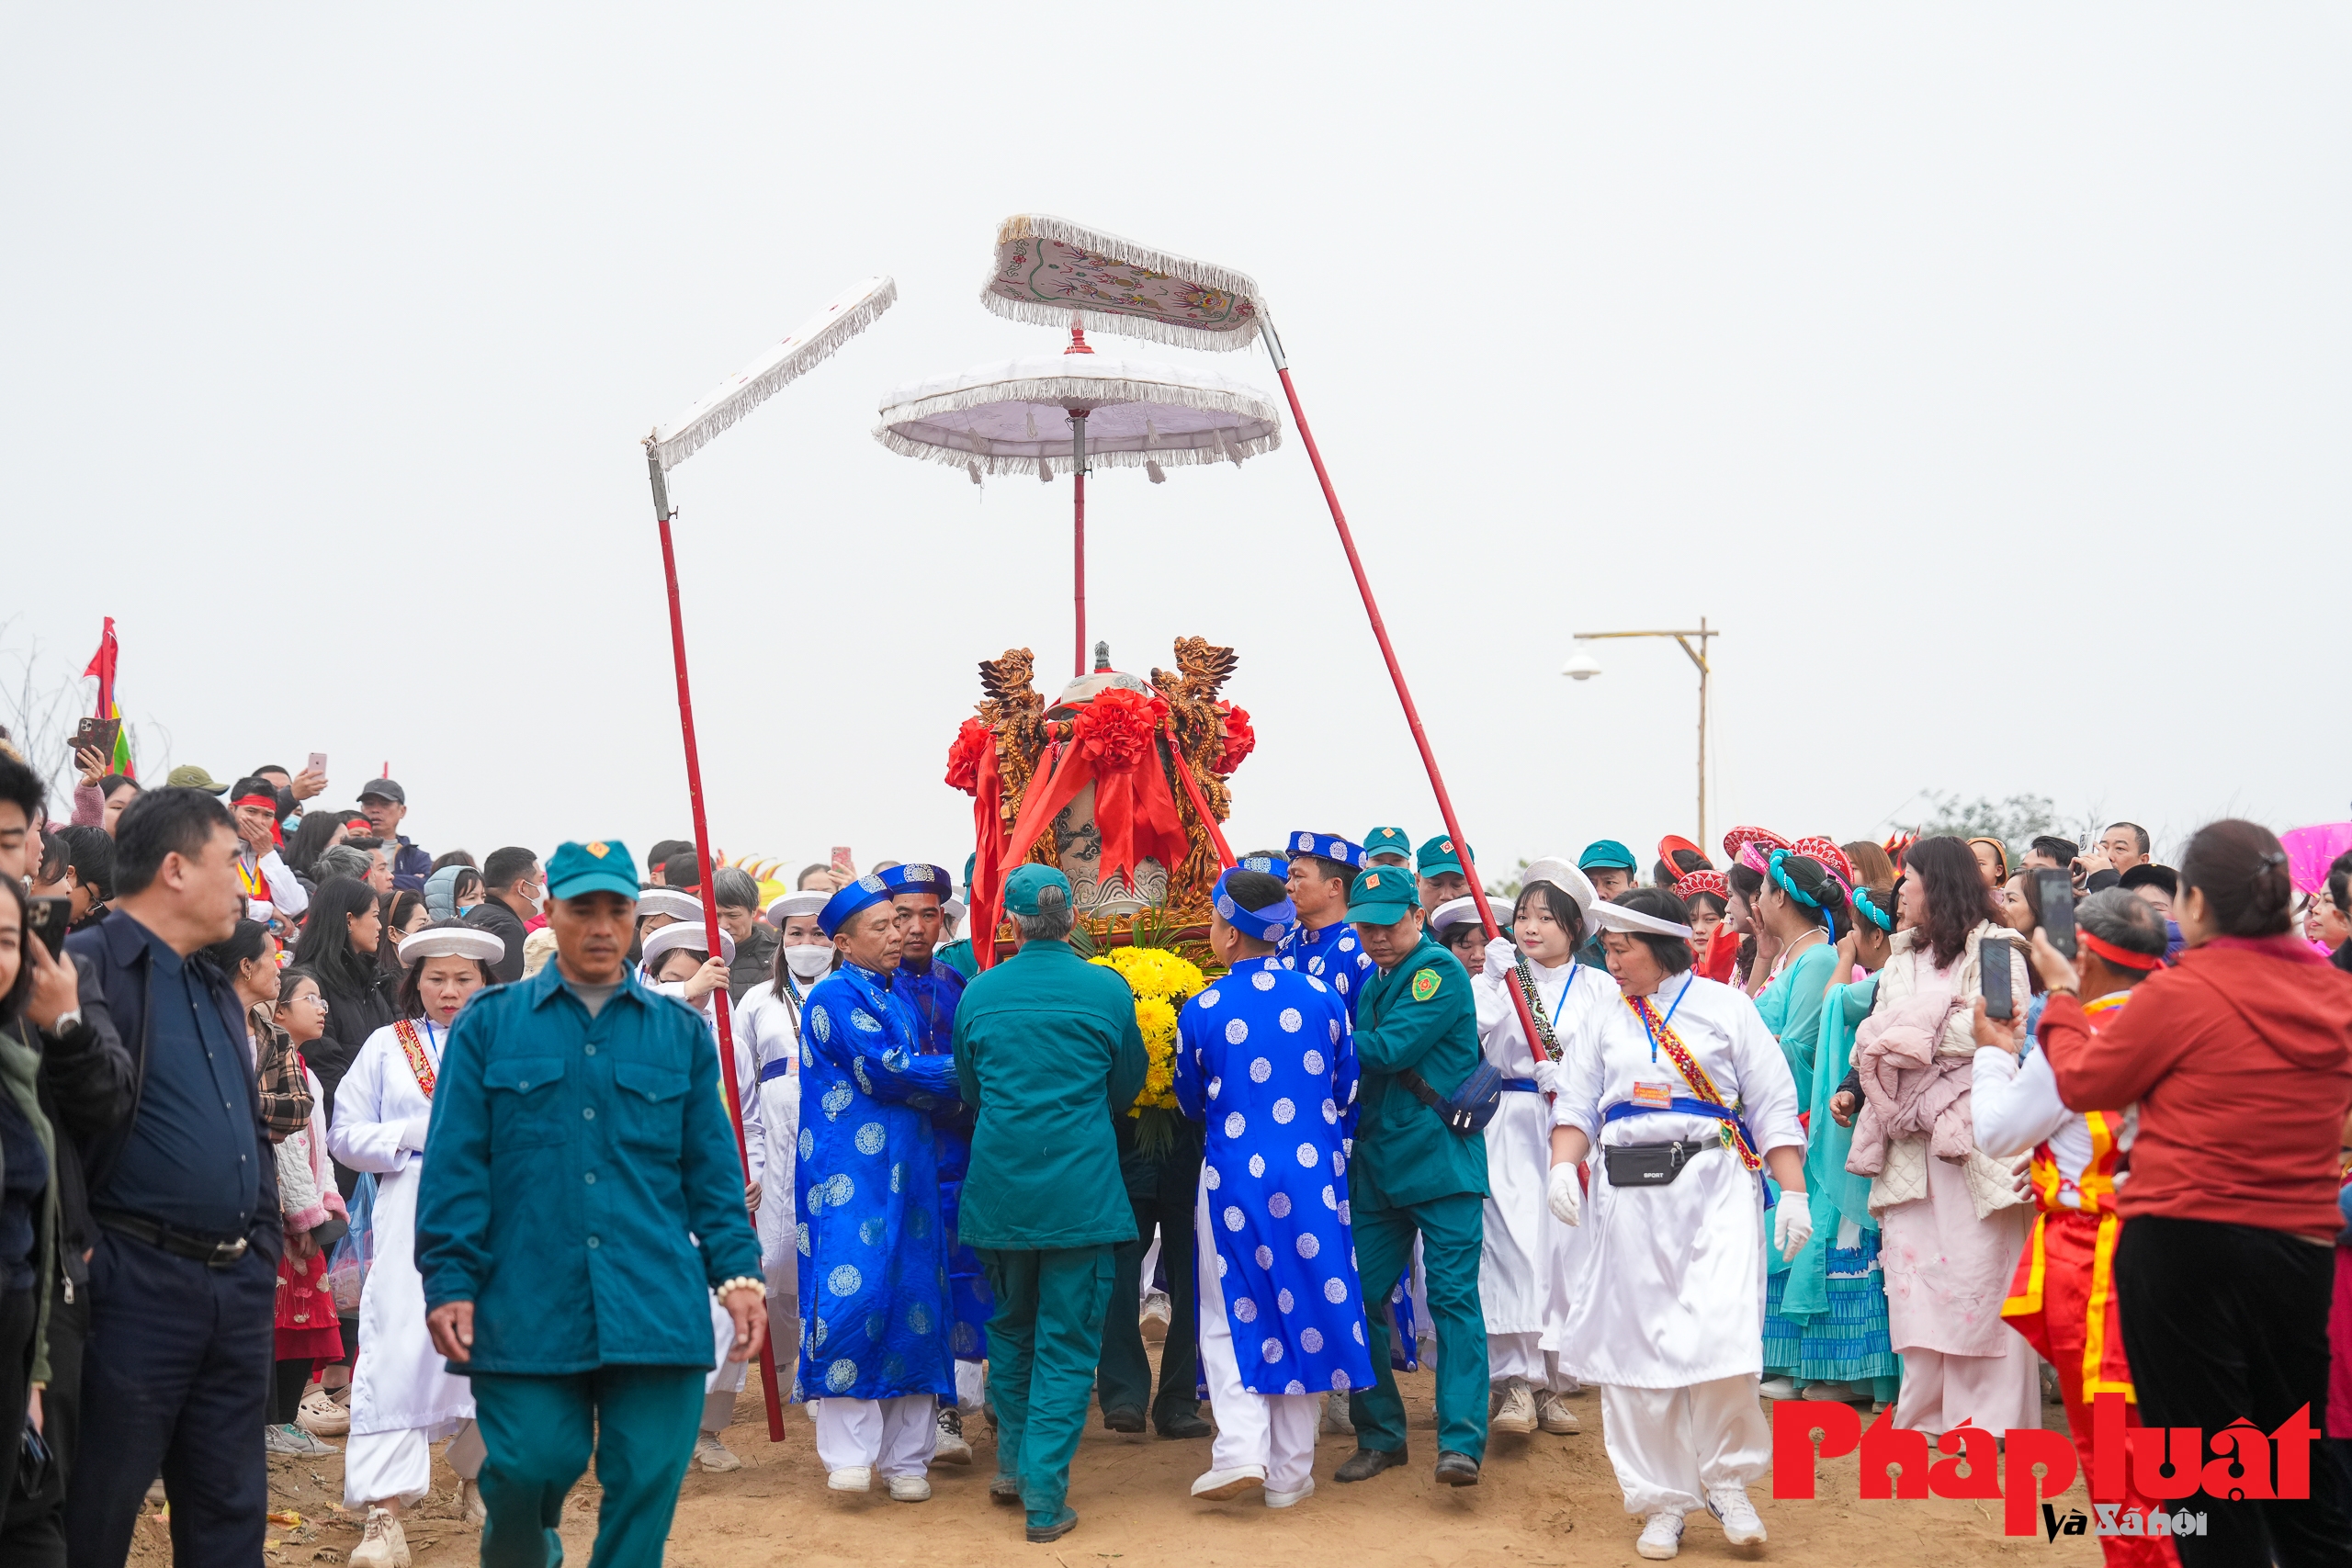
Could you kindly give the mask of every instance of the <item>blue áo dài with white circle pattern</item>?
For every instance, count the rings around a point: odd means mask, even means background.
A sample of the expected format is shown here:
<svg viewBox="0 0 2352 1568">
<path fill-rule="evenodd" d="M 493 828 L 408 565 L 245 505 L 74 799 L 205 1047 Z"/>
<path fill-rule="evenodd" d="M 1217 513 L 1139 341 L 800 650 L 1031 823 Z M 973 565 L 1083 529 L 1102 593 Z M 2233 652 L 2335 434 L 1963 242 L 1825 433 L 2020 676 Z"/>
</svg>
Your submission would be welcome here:
<svg viewBox="0 0 2352 1568">
<path fill-rule="evenodd" d="M 1185 1114 L 1206 1124 L 1202 1178 L 1238 1369 L 1244 1389 L 1265 1396 L 1368 1386 L 1372 1380 L 1347 1195 L 1346 1163 L 1356 1119 L 1357 1068 L 1349 1012 L 1337 988 L 1269 957 L 1250 960 L 1193 998 L 1181 1014 L 1173 1089 Z"/>
<path fill-rule="evenodd" d="M 1313 931 L 1296 923 L 1276 946 L 1274 958 L 1283 967 L 1318 978 L 1339 994 L 1351 1021 L 1354 1018 L 1358 995 L 1377 971 L 1352 924 L 1343 920 Z"/>
<path fill-rule="evenodd" d="M 946 1229 L 941 1214 L 932 1123 L 933 1112 L 954 1109 L 959 1093 L 951 1057 L 922 1054 L 918 1021 L 882 976 L 846 964 L 808 992 L 801 1043 L 802 1116 L 796 1173 L 802 1198 L 797 1237 L 802 1339 L 793 1397 L 879 1399 L 915 1394 L 955 1395 L 946 1265 Z"/>
</svg>

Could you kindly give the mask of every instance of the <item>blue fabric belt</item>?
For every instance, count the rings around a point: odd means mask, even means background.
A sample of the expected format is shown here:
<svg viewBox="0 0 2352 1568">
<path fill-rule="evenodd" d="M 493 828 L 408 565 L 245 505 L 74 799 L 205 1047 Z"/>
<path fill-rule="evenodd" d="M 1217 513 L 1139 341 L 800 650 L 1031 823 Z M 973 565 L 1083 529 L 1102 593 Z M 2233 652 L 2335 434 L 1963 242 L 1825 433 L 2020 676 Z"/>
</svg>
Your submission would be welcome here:
<svg viewBox="0 0 2352 1568">
<path fill-rule="evenodd" d="M 1614 1103 L 1604 1110 L 1601 1119 L 1604 1125 L 1631 1117 L 1654 1113 L 1679 1113 L 1709 1117 L 1734 1124 L 1754 1148 L 1754 1139 L 1743 1119 L 1730 1108 L 1682 1096 L 1674 1096 L 1668 1106 L 1644 1106 L 1629 1100 Z"/>
<path fill-rule="evenodd" d="M 787 1075 L 792 1070 L 789 1057 L 780 1056 L 762 1066 L 758 1080 L 763 1083 Z"/>
<path fill-rule="evenodd" d="M 1499 1081 L 1499 1087 L 1502 1090 L 1523 1092 L 1541 1092 L 1541 1087 L 1533 1078 L 1506 1078 Z"/>
</svg>

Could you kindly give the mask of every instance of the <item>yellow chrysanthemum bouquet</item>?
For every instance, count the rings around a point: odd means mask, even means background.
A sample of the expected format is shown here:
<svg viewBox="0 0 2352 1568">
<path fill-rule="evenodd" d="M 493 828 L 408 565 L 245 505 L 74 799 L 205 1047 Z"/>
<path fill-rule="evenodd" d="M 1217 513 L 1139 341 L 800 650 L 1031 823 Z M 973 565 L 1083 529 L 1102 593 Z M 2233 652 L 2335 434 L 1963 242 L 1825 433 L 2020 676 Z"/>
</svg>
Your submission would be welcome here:
<svg viewBox="0 0 2352 1568">
<path fill-rule="evenodd" d="M 1174 1130 L 1159 1119 L 1179 1112 L 1173 1088 L 1179 1013 L 1184 1003 L 1204 987 L 1207 979 L 1199 966 L 1172 951 L 1160 948 L 1126 946 L 1091 959 L 1091 963 L 1113 968 L 1127 984 L 1136 999 L 1136 1018 L 1148 1055 L 1148 1078 L 1127 1115 L 1139 1121 L 1139 1142 L 1152 1148 L 1165 1145 Z"/>
</svg>

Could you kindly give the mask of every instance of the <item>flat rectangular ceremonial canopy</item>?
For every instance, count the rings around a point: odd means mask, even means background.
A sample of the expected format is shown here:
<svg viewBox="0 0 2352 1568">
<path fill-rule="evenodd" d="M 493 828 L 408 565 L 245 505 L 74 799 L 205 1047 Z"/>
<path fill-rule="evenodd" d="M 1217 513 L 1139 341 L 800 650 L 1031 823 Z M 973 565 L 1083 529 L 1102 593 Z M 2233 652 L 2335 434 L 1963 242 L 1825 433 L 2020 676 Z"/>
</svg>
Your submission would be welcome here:
<svg viewBox="0 0 2352 1568">
<path fill-rule="evenodd" d="M 990 272 L 980 298 L 984 306 L 1000 316 L 1037 324 L 1080 327 L 1202 349 L 1227 351 L 1246 348 L 1260 333 L 1261 306 L 1259 288 L 1248 275 L 1152 248 L 1047 215 L 1025 214 L 1008 218 L 1000 227 Z"/>
</svg>

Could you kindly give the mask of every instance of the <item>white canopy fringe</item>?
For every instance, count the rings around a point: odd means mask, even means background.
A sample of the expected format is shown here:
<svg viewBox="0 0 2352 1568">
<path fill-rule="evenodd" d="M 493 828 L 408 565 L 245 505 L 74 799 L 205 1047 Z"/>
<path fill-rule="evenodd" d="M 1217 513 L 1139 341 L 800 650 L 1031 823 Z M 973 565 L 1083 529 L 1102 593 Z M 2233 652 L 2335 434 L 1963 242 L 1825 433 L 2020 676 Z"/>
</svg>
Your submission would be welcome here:
<svg viewBox="0 0 2352 1568">
<path fill-rule="evenodd" d="M 897 299 L 895 279 L 887 276 L 864 279 L 837 294 L 822 310 L 729 380 L 663 425 L 656 426 L 647 442 L 666 473 L 733 425 L 777 390 L 825 359 L 886 312 Z"/>
</svg>

